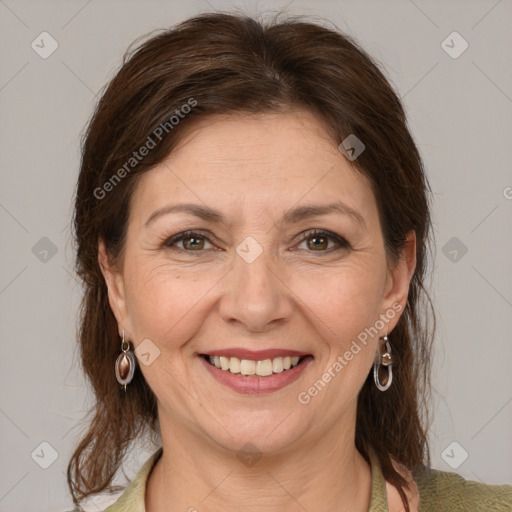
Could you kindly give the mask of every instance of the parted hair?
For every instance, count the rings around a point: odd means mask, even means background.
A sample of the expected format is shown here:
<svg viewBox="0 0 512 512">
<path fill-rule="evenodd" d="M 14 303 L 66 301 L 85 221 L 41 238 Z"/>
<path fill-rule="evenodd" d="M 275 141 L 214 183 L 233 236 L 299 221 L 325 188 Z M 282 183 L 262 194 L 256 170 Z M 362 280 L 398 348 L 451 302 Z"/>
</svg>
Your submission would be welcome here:
<svg viewBox="0 0 512 512">
<path fill-rule="evenodd" d="M 111 481 L 123 463 L 129 445 L 146 432 L 158 437 L 157 399 L 138 368 L 125 393 L 116 380 L 113 367 L 121 348 L 117 322 L 109 304 L 106 284 L 98 262 L 98 241 L 103 239 L 110 262 L 115 265 L 122 263 L 131 197 L 141 175 L 165 159 L 180 140 L 181 133 L 199 119 L 218 114 L 253 114 L 301 109 L 309 110 L 323 122 L 337 146 L 353 133 L 366 147 L 352 165 L 369 179 L 376 200 L 389 265 L 395 265 L 403 255 L 408 230 L 416 231 L 416 266 L 409 288 L 407 303 L 393 332 L 389 334 L 394 360 L 394 380 L 387 392 L 377 390 L 370 372 L 358 396 L 355 445 L 367 461 L 370 447 L 379 459 L 385 479 L 397 487 L 407 512 L 406 481 L 392 464 L 392 458 L 410 470 L 430 463 L 428 443 L 431 349 L 436 319 L 425 285 L 431 241 L 430 189 L 421 158 L 410 132 L 401 101 L 377 61 L 370 57 L 354 39 L 335 28 L 296 17 L 265 22 L 242 14 L 201 14 L 135 43 L 125 54 L 121 67 L 103 91 L 83 136 L 80 170 L 75 195 L 73 223 L 77 273 L 84 286 L 77 337 L 80 363 L 94 393 L 95 403 L 89 412 L 92 417 L 67 466 L 67 481 L 75 504 L 100 491 L 115 490 Z M 133 152 L 147 143 L 149 136 L 157 143 L 134 163 Z M 179 123 L 169 123 L 170 117 L 180 115 Z M 194 105 L 183 115 L 183 105 Z"/>
</svg>

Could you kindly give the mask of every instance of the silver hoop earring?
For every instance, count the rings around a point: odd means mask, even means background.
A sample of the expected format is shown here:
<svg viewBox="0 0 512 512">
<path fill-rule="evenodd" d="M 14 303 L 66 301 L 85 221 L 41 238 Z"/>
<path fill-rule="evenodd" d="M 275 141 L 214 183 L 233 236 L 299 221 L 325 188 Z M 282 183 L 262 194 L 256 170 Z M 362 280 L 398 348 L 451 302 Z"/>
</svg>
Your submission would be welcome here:
<svg viewBox="0 0 512 512">
<path fill-rule="evenodd" d="M 126 392 L 126 386 L 132 381 L 134 374 L 136 363 L 134 353 L 130 349 L 130 343 L 125 341 L 125 331 L 123 330 L 121 345 L 122 353 L 118 357 L 115 364 L 115 373 L 117 381 L 124 387 L 124 391 Z"/>
<path fill-rule="evenodd" d="M 393 360 L 391 352 L 391 347 L 386 334 L 382 341 L 386 351 L 383 353 L 381 353 L 380 345 L 377 351 L 374 364 L 374 380 L 377 388 L 381 391 L 386 391 L 391 385 L 393 379 L 392 368 L 393 364 Z M 388 371 L 388 376 L 386 381 L 384 385 L 381 384 L 379 374 L 380 366 L 387 367 Z"/>
</svg>

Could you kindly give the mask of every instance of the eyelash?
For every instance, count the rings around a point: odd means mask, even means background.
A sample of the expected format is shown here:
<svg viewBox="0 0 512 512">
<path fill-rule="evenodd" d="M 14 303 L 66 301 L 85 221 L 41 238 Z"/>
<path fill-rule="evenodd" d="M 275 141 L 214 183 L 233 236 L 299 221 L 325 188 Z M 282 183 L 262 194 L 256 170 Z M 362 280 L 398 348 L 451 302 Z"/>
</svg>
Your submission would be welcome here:
<svg viewBox="0 0 512 512">
<path fill-rule="evenodd" d="M 300 244 L 306 240 L 315 236 L 319 236 L 328 238 L 337 242 L 339 246 L 338 249 L 333 248 L 317 251 L 312 250 L 307 252 L 329 253 L 341 249 L 350 249 L 351 247 L 349 243 L 344 238 L 329 231 L 317 229 L 313 229 L 304 233 L 301 237 L 298 243 Z M 185 239 L 194 237 L 203 238 L 210 243 L 212 243 L 208 236 L 199 231 L 185 231 L 169 238 L 164 242 L 164 246 L 171 249 L 173 245 Z M 182 252 L 192 253 L 196 252 L 201 253 L 206 249 L 196 251 L 178 248 Z"/>
</svg>

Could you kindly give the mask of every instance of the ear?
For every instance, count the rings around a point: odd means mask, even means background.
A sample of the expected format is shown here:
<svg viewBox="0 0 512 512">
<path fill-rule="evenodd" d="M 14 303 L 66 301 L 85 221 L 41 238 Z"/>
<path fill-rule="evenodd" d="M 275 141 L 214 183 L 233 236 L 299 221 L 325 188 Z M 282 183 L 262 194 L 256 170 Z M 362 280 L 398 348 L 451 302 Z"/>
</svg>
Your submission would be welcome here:
<svg viewBox="0 0 512 512">
<path fill-rule="evenodd" d="M 405 307 L 407 302 L 410 283 L 416 267 L 416 232 L 412 230 L 407 233 L 405 245 L 400 256 L 399 260 L 393 268 L 389 269 L 381 313 L 387 317 L 386 312 L 393 310 L 401 314 L 394 314 L 392 319 L 387 323 L 387 332 L 391 332 L 396 325 Z"/>
<path fill-rule="evenodd" d="M 102 273 L 105 279 L 108 290 L 109 303 L 113 313 L 117 320 L 119 335 L 122 336 L 122 331 L 130 332 L 129 321 L 126 304 L 125 285 L 122 273 L 118 268 L 111 264 L 110 259 L 107 253 L 103 239 L 99 239 L 98 246 L 98 262 Z"/>
</svg>

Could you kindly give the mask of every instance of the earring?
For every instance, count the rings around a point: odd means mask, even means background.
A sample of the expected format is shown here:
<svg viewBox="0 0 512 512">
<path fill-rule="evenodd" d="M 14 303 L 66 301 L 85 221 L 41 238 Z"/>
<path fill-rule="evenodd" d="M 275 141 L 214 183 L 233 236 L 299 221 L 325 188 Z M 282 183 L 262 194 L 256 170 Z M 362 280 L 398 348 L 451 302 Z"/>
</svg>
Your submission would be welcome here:
<svg viewBox="0 0 512 512">
<path fill-rule="evenodd" d="M 136 362 L 135 361 L 135 357 L 133 353 L 130 349 L 130 343 L 125 341 L 125 331 L 123 330 L 121 345 L 122 353 L 118 357 L 115 364 L 115 373 L 117 381 L 124 387 L 124 391 L 126 392 L 126 385 L 132 381 L 134 374 Z"/>
<path fill-rule="evenodd" d="M 388 340 L 387 333 L 383 339 L 383 345 L 385 345 L 386 352 L 382 353 L 379 346 L 376 355 L 374 365 L 374 380 L 377 388 L 381 391 L 386 391 L 391 385 L 393 376 L 392 372 L 393 360 L 391 353 L 391 346 Z M 385 384 L 383 385 L 381 384 L 379 376 L 379 371 L 381 366 L 387 367 L 388 371 L 388 376 Z"/>
</svg>

